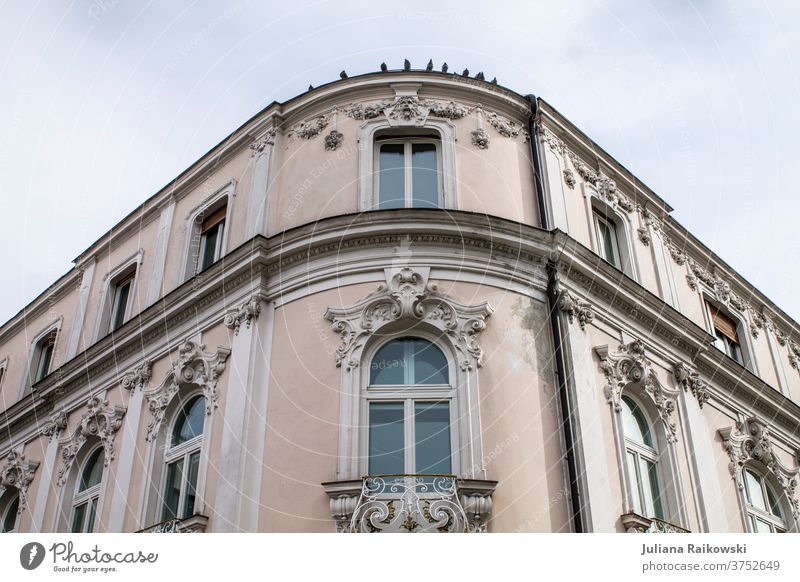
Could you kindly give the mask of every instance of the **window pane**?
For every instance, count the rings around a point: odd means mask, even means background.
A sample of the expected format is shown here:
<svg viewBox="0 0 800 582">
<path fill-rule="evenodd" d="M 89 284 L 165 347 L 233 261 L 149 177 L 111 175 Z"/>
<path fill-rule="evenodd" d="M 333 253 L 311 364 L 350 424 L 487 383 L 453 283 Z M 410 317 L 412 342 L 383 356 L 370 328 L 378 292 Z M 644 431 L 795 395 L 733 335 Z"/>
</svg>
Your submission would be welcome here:
<svg viewBox="0 0 800 582">
<path fill-rule="evenodd" d="M 413 368 L 414 372 L 413 379 L 414 384 L 448 384 L 448 367 L 446 358 L 439 348 L 427 340 L 416 339 L 412 340 L 413 344 L 414 365 Z"/>
<path fill-rule="evenodd" d="M 197 452 L 192 454 L 189 458 L 187 474 L 186 492 L 183 507 L 182 518 L 190 517 L 194 512 L 199 465 L 200 453 Z"/>
<path fill-rule="evenodd" d="M 622 415 L 624 436 L 630 440 L 635 442 L 653 448 L 653 443 L 652 437 L 647 420 L 639 408 L 633 401 L 626 397 L 622 397 Z"/>
<path fill-rule="evenodd" d="M 775 516 L 781 518 L 782 514 L 779 503 L 777 497 L 770 486 L 766 483 L 766 487 L 769 505 L 770 513 Z"/>
<path fill-rule="evenodd" d="M 203 271 L 214 263 L 218 259 L 217 252 L 218 240 L 221 234 L 221 229 L 224 222 L 221 222 L 212 227 L 202 235 L 201 244 L 201 253 L 199 271 Z"/>
<path fill-rule="evenodd" d="M 19 496 L 15 496 L 7 508 L 2 525 L 2 532 L 12 532 L 16 523 L 17 514 L 19 506 Z"/>
<path fill-rule="evenodd" d="M 93 532 L 94 524 L 96 513 L 98 498 L 94 497 L 88 503 L 88 515 L 86 524 L 84 532 Z"/>
<path fill-rule="evenodd" d="M 205 412 L 205 402 L 203 397 L 198 396 L 188 402 L 181 411 L 177 417 L 172 437 L 172 447 L 188 441 L 197 436 L 201 435 L 203 431 Z"/>
<path fill-rule="evenodd" d="M 631 482 L 634 512 L 640 515 L 644 513 L 642 504 L 640 482 L 636 455 L 628 450 L 627 454 L 628 470 Z"/>
<path fill-rule="evenodd" d="M 120 284 L 116 290 L 115 303 L 113 307 L 113 315 L 111 325 L 111 332 L 121 326 L 124 320 L 131 284 L 131 280 L 129 279 Z"/>
<path fill-rule="evenodd" d="M 75 507 L 73 511 L 73 518 L 71 528 L 71 532 L 76 533 L 82 533 L 83 522 L 87 505 L 88 504 L 84 503 L 80 505 Z"/>
<path fill-rule="evenodd" d="M 412 165 L 413 207 L 438 208 L 439 204 L 438 186 L 439 180 L 436 148 L 434 144 L 423 144 L 412 144 Z"/>
<path fill-rule="evenodd" d="M 768 523 L 759 519 L 756 519 L 756 533 L 772 533 L 772 526 Z"/>
<path fill-rule="evenodd" d="M 434 403 L 416 402 L 415 407 L 415 434 L 416 446 L 415 450 L 416 462 L 415 472 L 421 474 L 451 474 L 450 420 L 449 403 Z"/>
<path fill-rule="evenodd" d="M 615 267 L 619 267 L 618 255 L 617 253 L 616 230 L 614 225 L 599 217 L 596 217 L 596 221 L 600 248 L 605 259 Z"/>
<path fill-rule="evenodd" d="M 400 208 L 405 207 L 404 144 L 385 144 L 380 147 L 379 166 L 379 209 Z"/>
<path fill-rule="evenodd" d="M 746 487 L 750 504 L 756 508 L 766 512 L 767 508 L 763 493 L 761 482 L 761 478 L 750 471 L 746 469 L 745 474 Z"/>
<path fill-rule="evenodd" d="M 167 466 L 167 474 L 163 505 L 162 520 L 172 519 L 178 516 L 178 508 L 180 497 L 180 490 L 182 478 L 183 460 L 181 460 L 171 463 Z"/>
<path fill-rule="evenodd" d="M 103 448 L 99 448 L 93 452 L 87 461 L 81 476 L 81 481 L 79 487 L 79 491 L 83 491 L 99 484 L 102 478 L 103 464 Z"/>
<path fill-rule="evenodd" d="M 46 342 L 42 347 L 35 381 L 41 380 L 48 374 L 53 352 L 53 344 L 47 339 Z"/>
<path fill-rule="evenodd" d="M 369 408 L 369 473 L 373 475 L 386 474 L 396 474 L 405 472 L 404 450 L 404 406 L 402 402 L 371 402 Z"/>
<path fill-rule="evenodd" d="M 405 378 L 406 361 L 405 356 L 405 340 L 393 340 L 380 348 L 372 360 L 370 372 L 370 383 L 373 385 L 400 385 L 406 383 Z"/>
<path fill-rule="evenodd" d="M 663 520 L 663 514 L 660 496 L 656 465 L 640 457 L 640 475 L 642 479 L 642 488 L 644 496 L 644 506 L 646 513 L 645 517 L 655 517 Z"/>
</svg>

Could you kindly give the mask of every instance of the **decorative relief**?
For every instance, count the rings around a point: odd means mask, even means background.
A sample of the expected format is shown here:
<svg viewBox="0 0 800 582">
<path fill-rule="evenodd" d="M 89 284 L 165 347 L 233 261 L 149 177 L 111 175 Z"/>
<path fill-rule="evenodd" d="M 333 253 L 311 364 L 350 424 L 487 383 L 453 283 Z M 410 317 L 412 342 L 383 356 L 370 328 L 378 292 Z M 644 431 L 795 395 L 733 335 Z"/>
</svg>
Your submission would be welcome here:
<svg viewBox="0 0 800 582">
<path fill-rule="evenodd" d="M 178 358 L 173 364 L 170 371 L 160 385 L 144 392 L 152 418 L 147 427 L 146 440 L 153 441 L 157 435 L 168 407 L 174 396 L 182 389 L 201 388 L 206 402 L 206 414 L 210 415 L 218 405 L 217 383 L 226 365 L 230 349 L 219 347 L 215 354 L 203 352 L 204 346 L 187 339 L 179 348 Z"/>
<path fill-rule="evenodd" d="M 789 356 L 790 365 L 796 370 L 800 370 L 800 345 L 793 341 L 789 341 Z"/>
<path fill-rule="evenodd" d="M 563 171 L 564 181 L 570 189 L 574 189 L 576 183 L 576 179 L 574 173 L 571 169 L 566 169 Z"/>
<path fill-rule="evenodd" d="M 751 417 L 742 422 L 737 422 L 736 427 L 721 429 L 719 433 L 723 440 L 723 445 L 730 458 L 729 469 L 731 474 L 739 489 L 744 490 L 743 470 L 748 461 L 754 460 L 759 462 L 768 468 L 783 489 L 792 507 L 792 513 L 795 519 L 800 519 L 800 504 L 797 499 L 798 475 L 798 469 L 790 469 L 785 467 L 774 454 L 770 433 L 768 427 L 755 417 Z"/>
<path fill-rule="evenodd" d="M 252 156 L 254 157 L 264 152 L 267 147 L 275 145 L 275 139 L 278 131 L 274 128 L 268 130 L 252 144 L 249 146 L 252 151 Z"/>
<path fill-rule="evenodd" d="M 312 139 L 318 135 L 327 127 L 329 120 L 328 115 L 319 115 L 311 120 L 301 122 L 290 129 L 288 133 L 289 138 L 295 136 L 304 139 Z"/>
<path fill-rule="evenodd" d="M 58 476 L 57 483 L 59 487 L 65 484 L 69 470 L 73 464 L 78 453 L 89 438 L 94 437 L 99 439 L 104 450 L 104 465 L 107 466 L 114 459 L 114 442 L 117 433 L 122 424 L 122 419 L 125 413 L 125 408 L 120 406 L 110 407 L 108 401 L 93 395 L 87 402 L 86 406 L 87 410 L 83 414 L 74 432 L 69 436 L 59 441 L 61 445 L 61 455 L 63 463 Z"/>
<path fill-rule="evenodd" d="M 43 424 L 41 431 L 43 435 L 48 437 L 48 441 L 58 437 L 67 427 L 67 416 L 65 411 L 61 410 L 56 412 L 51 415 L 50 419 Z"/>
<path fill-rule="evenodd" d="M 486 302 L 475 305 L 464 305 L 441 293 L 435 284 L 427 284 L 427 275 L 404 266 L 386 279 L 386 284 L 381 284 L 376 291 L 351 307 L 345 308 L 328 308 L 325 317 L 342 339 L 342 344 L 336 349 L 336 365 L 349 371 L 359 366 L 358 358 L 353 355 L 356 350 L 360 350 L 371 335 L 385 324 L 400 320 L 425 322 L 437 328 L 448 337 L 459 354 L 459 364 L 462 369 L 467 370 L 482 366 L 483 351 L 476 341 L 493 310 Z"/>
<path fill-rule="evenodd" d="M 517 138 L 524 130 L 514 122 L 493 112 L 485 112 L 487 122 L 501 135 L 508 138 Z"/>
<path fill-rule="evenodd" d="M 23 453 L 11 449 L 6 458 L 5 463 L 0 469 L 0 485 L 4 490 L 10 487 L 17 489 L 19 497 L 19 502 L 17 510 L 18 514 L 22 513 L 27 506 L 27 494 L 29 486 L 33 479 L 35 472 L 39 465 L 38 461 L 26 461 Z"/>
<path fill-rule="evenodd" d="M 637 230 L 638 237 L 644 246 L 649 246 L 651 240 L 651 236 L 649 233 L 648 229 L 640 226 Z"/>
<path fill-rule="evenodd" d="M 143 390 L 146 386 L 151 378 L 152 368 L 152 364 L 150 360 L 146 360 L 132 371 L 123 376 L 121 383 L 123 388 L 133 393 L 136 389 Z"/>
<path fill-rule="evenodd" d="M 700 408 L 710 399 L 710 392 L 707 384 L 700 378 L 699 374 L 691 369 L 683 363 L 678 362 L 674 364 L 673 375 L 677 383 L 683 387 L 685 391 L 690 390 L 692 394 L 697 400 Z"/>
<path fill-rule="evenodd" d="M 246 324 L 248 330 L 253 319 L 257 319 L 261 310 L 261 304 L 262 298 L 260 294 L 254 294 L 251 298 L 246 301 L 238 308 L 228 311 L 224 317 L 224 325 L 230 329 L 234 330 L 234 335 L 238 335 L 242 323 Z"/>
<path fill-rule="evenodd" d="M 340 147 L 343 142 L 343 134 L 334 128 L 324 139 L 325 143 L 325 150 L 331 151 L 335 151 Z"/>
<path fill-rule="evenodd" d="M 558 304 L 561 311 L 567 314 L 570 324 L 577 318 L 582 330 L 585 329 L 586 324 L 591 322 L 594 317 L 592 307 L 589 303 L 578 298 L 572 295 L 568 290 L 564 289 L 559 293 Z"/>
<path fill-rule="evenodd" d="M 536 127 L 543 140 L 544 144 L 553 152 L 558 155 L 563 157 L 568 150 L 566 144 L 551 131 L 540 124 L 537 123 Z"/>
<path fill-rule="evenodd" d="M 604 391 L 608 402 L 613 405 L 615 412 L 621 412 L 621 397 L 624 390 L 630 387 L 639 388 L 651 398 L 666 429 L 666 435 L 669 442 L 673 443 L 677 441 L 677 425 L 673 418 L 673 414 L 676 409 L 676 399 L 678 392 L 661 384 L 652 368 L 650 361 L 646 358 L 644 344 L 638 339 L 626 345 L 621 345 L 618 353 L 609 353 L 606 346 L 594 348 L 600 359 L 600 365 L 608 382 Z"/>
<path fill-rule="evenodd" d="M 479 128 L 471 132 L 472 144 L 476 146 L 480 149 L 488 149 L 490 142 L 489 137 L 486 131 L 483 128 Z"/>
</svg>

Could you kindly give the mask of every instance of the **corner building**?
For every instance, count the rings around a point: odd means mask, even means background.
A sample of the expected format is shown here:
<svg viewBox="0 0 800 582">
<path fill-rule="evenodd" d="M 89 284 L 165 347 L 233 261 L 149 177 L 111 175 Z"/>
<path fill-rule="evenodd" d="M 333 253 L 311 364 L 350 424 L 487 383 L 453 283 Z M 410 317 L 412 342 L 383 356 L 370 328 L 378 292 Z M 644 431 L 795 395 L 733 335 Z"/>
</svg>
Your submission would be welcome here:
<svg viewBox="0 0 800 582">
<path fill-rule="evenodd" d="M 438 72 L 405 70 L 367 74 L 340 80 L 270 106 L 241 126 L 77 257 L 73 268 L 0 329 L 0 391 L 3 431 L 0 440 L 0 517 L 3 531 L 532 532 L 691 532 L 798 531 L 800 332 L 796 323 L 670 217 L 671 207 L 545 102 L 479 79 Z"/>
</svg>

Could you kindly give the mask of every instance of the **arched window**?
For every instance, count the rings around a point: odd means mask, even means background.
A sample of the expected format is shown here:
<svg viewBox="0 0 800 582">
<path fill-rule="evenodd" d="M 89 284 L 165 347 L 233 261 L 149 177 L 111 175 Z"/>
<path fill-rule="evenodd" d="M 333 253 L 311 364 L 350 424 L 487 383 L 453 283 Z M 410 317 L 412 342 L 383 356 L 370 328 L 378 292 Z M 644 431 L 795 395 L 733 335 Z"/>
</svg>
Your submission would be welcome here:
<svg viewBox="0 0 800 582">
<path fill-rule="evenodd" d="M 89 455 L 81 471 L 73 501 L 71 528 L 72 533 L 88 533 L 93 532 L 96 519 L 97 509 L 104 466 L 104 450 L 99 447 Z"/>
<path fill-rule="evenodd" d="M 161 519 L 165 521 L 171 519 L 183 519 L 194 514 L 205 414 L 205 401 L 203 396 L 199 395 L 188 400 L 178 413 L 169 436 L 165 458 L 166 469 Z"/>
<path fill-rule="evenodd" d="M 626 396 L 622 396 L 622 425 L 625 443 L 627 467 L 631 483 L 634 511 L 642 517 L 664 519 L 662 498 L 658 475 L 658 453 L 651 423 L 642 408 L 632 399 Z"/>
<path fill-rule="evenodd" d="M 14 494 L 10 501 L 6 504 L 5 509 L 2 514 L 2 520 L 0 523 L 0 532 L 5 533 L 11 533 L 16 531 L 16 526 L 19 507 L 19 494 Z"/>
<path fill-rule="evenodd" d="M 443 352 L 433 342 L 420 338 L 405 337 L 390 341 L 379 348 L 370 362 L 369 371 L 369 384 L 364 394 L 367 408 L 367 472 L 371 475 L 404 474 L 453 474 L 452 429 L 451 422 L 455 392 L 450 382 L 449 363 Z"/>
<path fill-rule="evenodd" d="M 766 479 L 751 469 L 745 468 L 743 472 L 745 488 L 748 528 L 751 532 L 762 533 L 786 533 L 786 524 L 780 504 L 780 499 Z"/>
</svg>

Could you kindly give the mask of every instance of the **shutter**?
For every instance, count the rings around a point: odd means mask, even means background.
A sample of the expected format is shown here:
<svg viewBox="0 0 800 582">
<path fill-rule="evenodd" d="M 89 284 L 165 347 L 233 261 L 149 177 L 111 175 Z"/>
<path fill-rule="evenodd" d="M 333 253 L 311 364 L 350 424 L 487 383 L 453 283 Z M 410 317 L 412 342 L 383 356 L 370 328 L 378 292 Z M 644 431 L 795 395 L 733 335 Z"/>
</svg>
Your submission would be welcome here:
<svg viewBox="0 0 800 582">
<path fill-rule="evenodd" d="M 738 344 L 737 325 L 735 321 L 713 306 L 709 305 L 714 328 L 730 339 Z"/>
<path fill-rule="evenodd" d="M 203 220 L 201 230 L 201 234 L 206 232 L 216 225 L 224 220 L 226 216 L 227 207 L 224 206 L 219 209 Z"/>
</svg>

